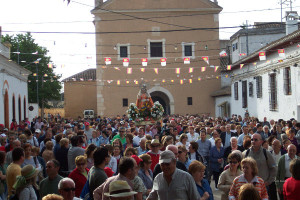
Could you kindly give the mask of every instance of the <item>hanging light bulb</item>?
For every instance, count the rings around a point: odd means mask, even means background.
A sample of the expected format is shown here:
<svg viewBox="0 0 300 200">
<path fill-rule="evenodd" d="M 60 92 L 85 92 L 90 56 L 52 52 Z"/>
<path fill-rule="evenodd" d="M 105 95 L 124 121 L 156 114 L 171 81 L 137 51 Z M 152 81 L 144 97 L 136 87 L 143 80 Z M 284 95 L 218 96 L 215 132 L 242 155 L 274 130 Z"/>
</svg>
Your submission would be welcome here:
<svg viewBox="0 0 300 200">
<path fill-rule="evenodd" d="M 177 45 L 175 45 L 174 48 L 176 51 L 178 49 Z"/>
<path fill-rule="evenodd" d="M 208 50 L 208 46 L 206 44 L 205 46 L 205 50 Z"/>
<path fill-rule="evenodd" d="M 144 50 L 146 50 L 146 46 L 144 46 Z"/>
<path fill-rule="evenodd" d="M 117 46 L 115 44 L 114 49 L 115 50 L 117 50 Z"/>
</svg>

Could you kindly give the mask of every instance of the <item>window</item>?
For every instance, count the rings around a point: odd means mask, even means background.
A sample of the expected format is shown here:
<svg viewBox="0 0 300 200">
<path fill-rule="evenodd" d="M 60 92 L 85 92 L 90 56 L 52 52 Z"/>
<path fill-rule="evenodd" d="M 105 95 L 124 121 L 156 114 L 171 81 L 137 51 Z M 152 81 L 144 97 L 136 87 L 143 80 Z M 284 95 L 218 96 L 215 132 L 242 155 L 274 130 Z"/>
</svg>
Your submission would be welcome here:
<svg viewBox="0 0 300 200">
<path fill-rule="evenodd" d="M 257 98 L 262 98 L 262 77 L 261 76 L 257 76 L 256 79 L 256 90 Z"/>
<path fill-rule="evenodd" d="M 286 67 L 285 69 L 284 67 L 284 75 L 283 73 L 284 81 L 284 94 L 286 95 L 290 95 L 292 94 L 291 85 L 291 71 L 290 67 Z"/>
<path fill-rule="evenodd" d="M 232 51 L 236 51 L 238 48 L 238 43 L 234 43 L 233 45 L 232 43 Z"/>
<path fill-rule="evenodd" d="M 249 96 L 252 97 L 253 95 L 253 83 L 251 81 L 249 84 Z"/>
<path fill-rule="evenodd" d="M 192 45 L 184 45 L 184 56 L 187 57 L 192 56 Z"/>
<path fill-rule="evenodd" d="M 276 77 L 276 73 L 272 73 L 271 75 L 270 73 L 269 80 L 269 105 L 270 111 L 276 111 L 277 109 L 277 88 Z"/>
<path fill-rule="evenodd" d="M 237 100 L 238 100 L 238 82 L 235 82 L 234 85 L 234 99 Z"/>
<path fill-rule="evenodd" d="M 123 101 L 123 107 L 128 107 L 128 98 L 123 98 L 122 103 Z"/>
<path fill-rule="evenodd" d="M 162 49 L 163 43 L 161 42 L 150 42 L 150 57 L 163 57 L 163 47 Z"/>
<path fill-rule="evenodd" d="M 247 81 L 242 81 L 242 106 L 243 108 L 247 108 Z"/>
<path fill-rule="evenodd" d="M 128 56 L 128 47 L 126 46 L 120 46 L 120 57 L 123 58 L 127 58 Z"/>
<path fill-rule="evenodd" d="M 187 103 L 188 105 L 192 105 L 192 97 L 187 97 Z"/>
<path fill-rule="evenodd" d="M 122 60 L 124 58 L 130 58 L 130 45 L 129 43 L 127 44 L 117 44 L 118 56 L 118 60 Z"/>
</svg>

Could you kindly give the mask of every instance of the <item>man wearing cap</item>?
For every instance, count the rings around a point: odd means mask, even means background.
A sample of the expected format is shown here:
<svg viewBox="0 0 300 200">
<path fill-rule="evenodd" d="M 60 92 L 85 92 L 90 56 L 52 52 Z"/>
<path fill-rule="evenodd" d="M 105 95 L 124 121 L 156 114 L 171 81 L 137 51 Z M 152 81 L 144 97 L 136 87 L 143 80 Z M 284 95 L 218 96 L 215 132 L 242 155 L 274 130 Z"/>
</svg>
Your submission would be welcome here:
<svg viewBox="0 0 300 200">
<path fill-rule="evenodd" d="M 90 140 L 92 138 L 92 134 L 94 130 L 93 128 L 90 128 L 90 123 L 89 122 L 85 122 L 84 124 L 85 126 L 84 133 L 86 134 L 87 138 L 87 140 Z"/>
<path fill-rule="evenodd" d="M 156 165 L 158 164 L 159 160 L 159 156 L 161 152 L 160 150 L 161 146 L 161 145 L 158 139 L 152 139 L 150 146 L 151 146 L 151 150 L 146 153 L 151 156 L 152 164 L 151 162 L 151 167 L 150 167 L 152 171 L 153 171 Z"/>
<path fill-rule="evenodd" d="M 111 200 L 131 200 L 136 193 L 136 192 L 133 191 L 132 192 L 130 187 L 126 181 L 118 180 L 114 181 L 109 184 L 109 193 L 104 193 L 104 195 L 110 197 Z"/>
<path fill-rule="evenodd" d="M 112 141 L 111 142 L 112 144 L 115 139 L 120 139 L 123 146 L 126 142 L 125 133 L 126 130 L 125 127 L 122 126 L 118 128 L 119 132 L 119 133 L 113 137 Z"/>
<path fill-rule="evenodd" d="M 175 145 L 168 145 L 166 148 L 166 150 L 169 150 L 173 152 L 175 156 L 176 159 L 178 159 L 178 147 Z M 158 163 L 157 163 L 153 171 L 153 178 L 155 178 L 158 174 L 162 172 L 161 165 Z M 182 162 L 178 161 L 176 163 L 176 168 L 181 169 L 179 170 L 187 171 L 187 170 L 185 166 Z"/>
<path fill-rule="evenodd" d="M 155 200 L 159 199 L 168 200 L 180 199 L 189 200 L 197 200 L 201 198 L 197 190 L 196 185 L 192 176 L 186 172 L 176 168 L 176 160 L 175 155 L 171 150 L 166 150 L 160 154 L 159 163 L 161 165 L 162 173 L 158 174 L 155 178 L 153 182 L 153 187 L 147 199 L 148 200 Z"/>
</svg>

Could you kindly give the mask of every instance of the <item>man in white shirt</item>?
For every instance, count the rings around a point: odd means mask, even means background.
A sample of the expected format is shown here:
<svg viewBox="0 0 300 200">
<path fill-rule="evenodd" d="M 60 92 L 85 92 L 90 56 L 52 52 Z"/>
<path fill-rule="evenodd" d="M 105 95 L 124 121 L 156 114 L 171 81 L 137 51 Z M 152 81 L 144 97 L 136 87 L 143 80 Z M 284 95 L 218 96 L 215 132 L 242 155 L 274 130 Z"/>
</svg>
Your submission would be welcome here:
<svg viewBox="0 0 300 200">
<path fill-rule="evenodd" d="M 193 126 L 189 126 L 189 133 L 187 133 L 188 138 L 188 142 L 197 141 L 199 137 L 199 134 L 194 132 L 194 127 Z"/>
<path fill-rule="evenodd" d="M 273 156 L 278 167 L 278 163 L 280 158 L 283 154 L 281 152 L 281 148 L 282 146 L 280 141 L 276 139 L 272 142 L 272 146 L 273 150 L 272 149 L 271 153 Z"/>
<path fill-rule="evenodd" d="M 134 145 L 139 146 L 140 140 L 145 137 L 144 127 L 143 129 L 143 127 L 140 127 L 138 133 L 138 135 L 133 138 L 133 143 Z"/>
</svg>

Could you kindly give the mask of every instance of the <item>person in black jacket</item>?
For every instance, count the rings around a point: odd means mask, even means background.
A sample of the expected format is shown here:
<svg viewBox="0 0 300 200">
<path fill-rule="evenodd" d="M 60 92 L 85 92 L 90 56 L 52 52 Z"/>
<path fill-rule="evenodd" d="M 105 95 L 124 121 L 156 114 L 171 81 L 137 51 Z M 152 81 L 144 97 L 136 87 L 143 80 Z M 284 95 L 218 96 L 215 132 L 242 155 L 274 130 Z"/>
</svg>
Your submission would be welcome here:
<svg viewBox="0 0 300 200">
<path fill-rule="evenodd" d="M 197 142 L 190 142 L 188 156 L 190 160 L 197 160 L 199 161 L 206 166 L 206 162 L 204 158 L 197 150 L 198 150 L 198 146 L 199 146 Z"/>
<path fill-rule="evenodd" d="M 232 125 L 228 124 L 226 126 L 226 132 L 222 132 L 220 136 L 221 140 L 222 138 L 222 143 L 225 149 L 226 148 L 230 146 L 230 138 L 236 136 L 234 137 L 238 137 L 238 134 L 233 132 L 231 132 L 231 126 Z"/>
<path fill-rule="evenodd" d="M 237 137 L 232 137 L 230 140 L 230 146 L 226 148 L 225 147 L 224 156 L 224 162 L 225 160 L 227 163 L 227 159 L 230 153 L 235 150 L 238 150 L 242 152 L 244 151 L 244 148 L 242 146 L 238 146 L 238 142 Z M 225 162 L 225 164 L 224 167 L 226 164 Z"/>
</svg>

